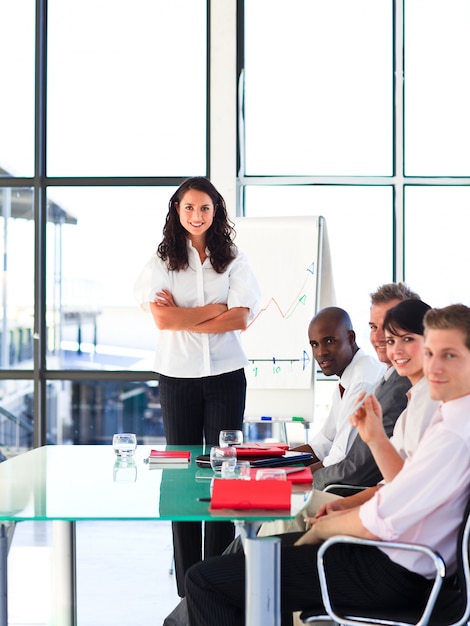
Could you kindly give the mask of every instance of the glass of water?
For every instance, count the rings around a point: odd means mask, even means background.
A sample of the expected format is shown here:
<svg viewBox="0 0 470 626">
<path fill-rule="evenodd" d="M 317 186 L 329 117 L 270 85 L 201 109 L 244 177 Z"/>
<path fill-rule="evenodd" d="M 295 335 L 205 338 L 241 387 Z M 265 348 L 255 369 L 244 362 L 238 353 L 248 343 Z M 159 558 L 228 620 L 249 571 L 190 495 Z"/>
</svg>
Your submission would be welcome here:
<svg viewBox="0 0 470 626">
<path fill-rule="evenodd" d="M 225 460 L 222 464 L 221 475 L 222 478 L 228 479 L 251 480 L 251 472 L 250 463 L 247 461 L 238 461 L 234 466 Z"/>
<path fill-rule="evenodd" d="M 113 448 L 115 453 L 117 457 L 124 458 L 132 457 L 135 452 L 137 444 L 136 435 L 132 433 L 121 433 L 113 435 Z"/>
<path fill-rule="evenodd" d="M 256 480 L 286 480 L 287 478 L 285 469 L 277 468 L 266 468 L 262 469 L 258 469 L 256 473 Z"/>
<path fill-rule="evenodd" d="M 137 467 L 135 461 L 132 457 L 118 457 L 115 462 L 113 470 L 113 478 L 114 482 L 119 483 L 127 483 L 136 482 L 137 478 Z"/>
<path fill-rule="evenodd" d="M 240 430 L 221 430 L 219 434 L 219 447 L 225 447 L 230 446 L 239 445 L 243 443 L 243 432 Z"/>
<path fill-rule="evenodd" d="M 231 468 L 235 468 L 237 462 L 237 458 L 236 449 L 228 446 L 224 447 L 219 446 L 215 446 L 211 448 L 210 455 L 210 463 L 213 471 L 217 473 L 221 473 L 222 469 L 222 465 L 225 463 L 228 471 L 230 467 Z"/>
</svg>

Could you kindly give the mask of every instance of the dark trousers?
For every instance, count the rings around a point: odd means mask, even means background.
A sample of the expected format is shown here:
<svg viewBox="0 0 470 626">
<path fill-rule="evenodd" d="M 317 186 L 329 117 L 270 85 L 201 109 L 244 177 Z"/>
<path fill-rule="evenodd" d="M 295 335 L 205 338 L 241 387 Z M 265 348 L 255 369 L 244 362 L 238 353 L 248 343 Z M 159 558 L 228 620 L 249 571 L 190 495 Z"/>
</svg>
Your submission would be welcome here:
<svg viewBox="0 0 470 626">
<path fill-rule="evenodd" d="M 374 608 L 415 605 L 429 590 L 429 581 L 395 564 L 379 548 L 337 544 L 328 551 L 325 558 L 330 588 L 334 598 L 340 598 L 341 602 L 352 606 Z M 186 578 L 186 595 L 190 626 L 243 626 L 245 622 L 245 556 L 241 551 L 209 559 L 197 564 L 188 571 Z M 324 611 L 317 568 L 317 545 L 293 546 L 294 541 L 303 533 L 290 533 L 281 536 L 281 600 L 282 626 L 292 626 L 292 612 L 310 609 Z"/>
<path fill-rule="evenodd" d="M 193 379 L 167 377 L 160 374 L 159 387 L 165 433 L 167 443 L 173 445 L 218 445 L 220 429 L 242 429 L 245 405 L 246 389 L 246 381 L 244 369 L 220 375 Z M 235 532 L 233 524 L 229 522 L 209 522 L 204 525 L 204 552 L 202 548 L 202 524 L 198 522 L 173 522 L 172 527 L 177 588 L 180 598 L 185 596 L 185 574 L 189 567 L 207 557 L 220 555 L 233 539 Z"/>
</svg>

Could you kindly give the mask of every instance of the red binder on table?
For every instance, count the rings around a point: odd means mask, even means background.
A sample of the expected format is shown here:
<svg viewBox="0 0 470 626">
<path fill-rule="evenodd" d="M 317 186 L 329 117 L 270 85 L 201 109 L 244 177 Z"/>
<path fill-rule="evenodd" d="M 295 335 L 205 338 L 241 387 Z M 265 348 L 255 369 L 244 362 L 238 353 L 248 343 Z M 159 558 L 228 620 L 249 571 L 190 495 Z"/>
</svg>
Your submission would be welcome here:
<svg viewBox="0 0 470 626">
<path fill-rule="evenodd" d="M 175 450 L 158 450 L 152 449 L 149 455 L 146 460 L 149 465 L 158 464 L 184 464 L 188 465 L 191 459 L 191 451 Z"/>
<path fill-rule="evenodd" d="M 278 480 L 248 480 L 214 479 L 210 510 L 225 509 L 247 510 L 254 509 L 281 510 L 290 510 L 291 504 L 291 493 L 292 485 L 290 481 Z"/>
<path fill-rule="evenodd" d="M 288 444 L 269 444 L 247 443 L 234 446 L 237 452 L 237 458 L 242 459 L 250 459 L 282 456 L 289 447 Z"/>
</svg>

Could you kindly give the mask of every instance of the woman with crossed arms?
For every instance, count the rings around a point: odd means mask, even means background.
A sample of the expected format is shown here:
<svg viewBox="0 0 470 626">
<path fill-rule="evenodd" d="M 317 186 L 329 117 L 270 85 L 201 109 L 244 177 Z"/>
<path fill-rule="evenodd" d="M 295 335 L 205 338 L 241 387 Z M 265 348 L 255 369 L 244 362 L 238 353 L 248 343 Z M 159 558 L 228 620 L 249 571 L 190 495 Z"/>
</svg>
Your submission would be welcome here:
<svg viewBox="0 0 470 626">
<path fill-rule="evenodd" d="M 186 179 L 170 199 L 162 239 L 156 252 L 144 267 L 136 283 L 134 291 L 136 298 L 143 308 L 151 311 L 158 330 L 154 370 L 159 373 L 159 389 L 166 440 L 169 445 L 218 445 L 220 429 L 242 429 L 247 388 L 244 367 L 249 363 L 241 343 L 240 333 L 259 311 L 260 290 L 246 257 L 234 244 L 234 230 L 228 216 L 224 199 L 211 182 L 202 176 Z M 185 596 L 184 577 L 187 569 L 202 558 L 202 530 L 200 522 L 173 522 L 172 527 L 178 595 Z M 213 522 L 205 524 L 204 543 L 204 557 L 220 554 L 234 537 L 234 526 L 229 522 Z"/>
</svg>

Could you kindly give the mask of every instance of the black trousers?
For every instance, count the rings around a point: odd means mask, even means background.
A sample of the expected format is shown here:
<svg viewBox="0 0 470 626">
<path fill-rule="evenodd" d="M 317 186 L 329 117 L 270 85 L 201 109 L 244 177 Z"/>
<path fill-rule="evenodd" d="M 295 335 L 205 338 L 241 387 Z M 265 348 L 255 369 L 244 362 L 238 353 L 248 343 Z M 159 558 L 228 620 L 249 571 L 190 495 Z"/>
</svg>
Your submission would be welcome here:
<svg viewBox="0 0 470 626">
<path fill-rule="evenodd" d="M 246 380 L 244 370 L 240 370 L 220 375 L 193 379 L 168 377 L 160 375 L 159 387 L 165 433 L 167 443 L 174 445 L 218 445 L 220 429 L 242 429 L 245 406 L 246 390 Z M 172 527 L 176 577 L 178 594 L 181 598 L 185 596 L 185 575 L 188 568 L 202 559 L 211 556 L 220 555 L 233 539 L 235 532 L 234 525 L 229 522 L 209 522 L 204 525 L 204 551 L 202 547 L 202 524 L 198 522 L 173 522 Z"/>
<path fill-rule="evenodd" d="M 338 544 L 329 549 L 325 557 L 329 583 L 334 597 L 353 607 L 383 608 L 400 604 L 404 606 L 414 605 L 429 592 L 429 581 L 395 564 L 379 548 Z M 191 626 L 243 626 L 245 622 L 245 556 L 241 551 L 209 559 L 194 566 L 189 570 L 186 577 L 187 606 Z M 302 533 L 281 534 L 281 600 L 282 626 L 292 626 L 292 612 L 310 609 L 324 610 L 320 589 L 316 560 L 318 545 L 296 546 L 292 545 Z"/>
</svg>

